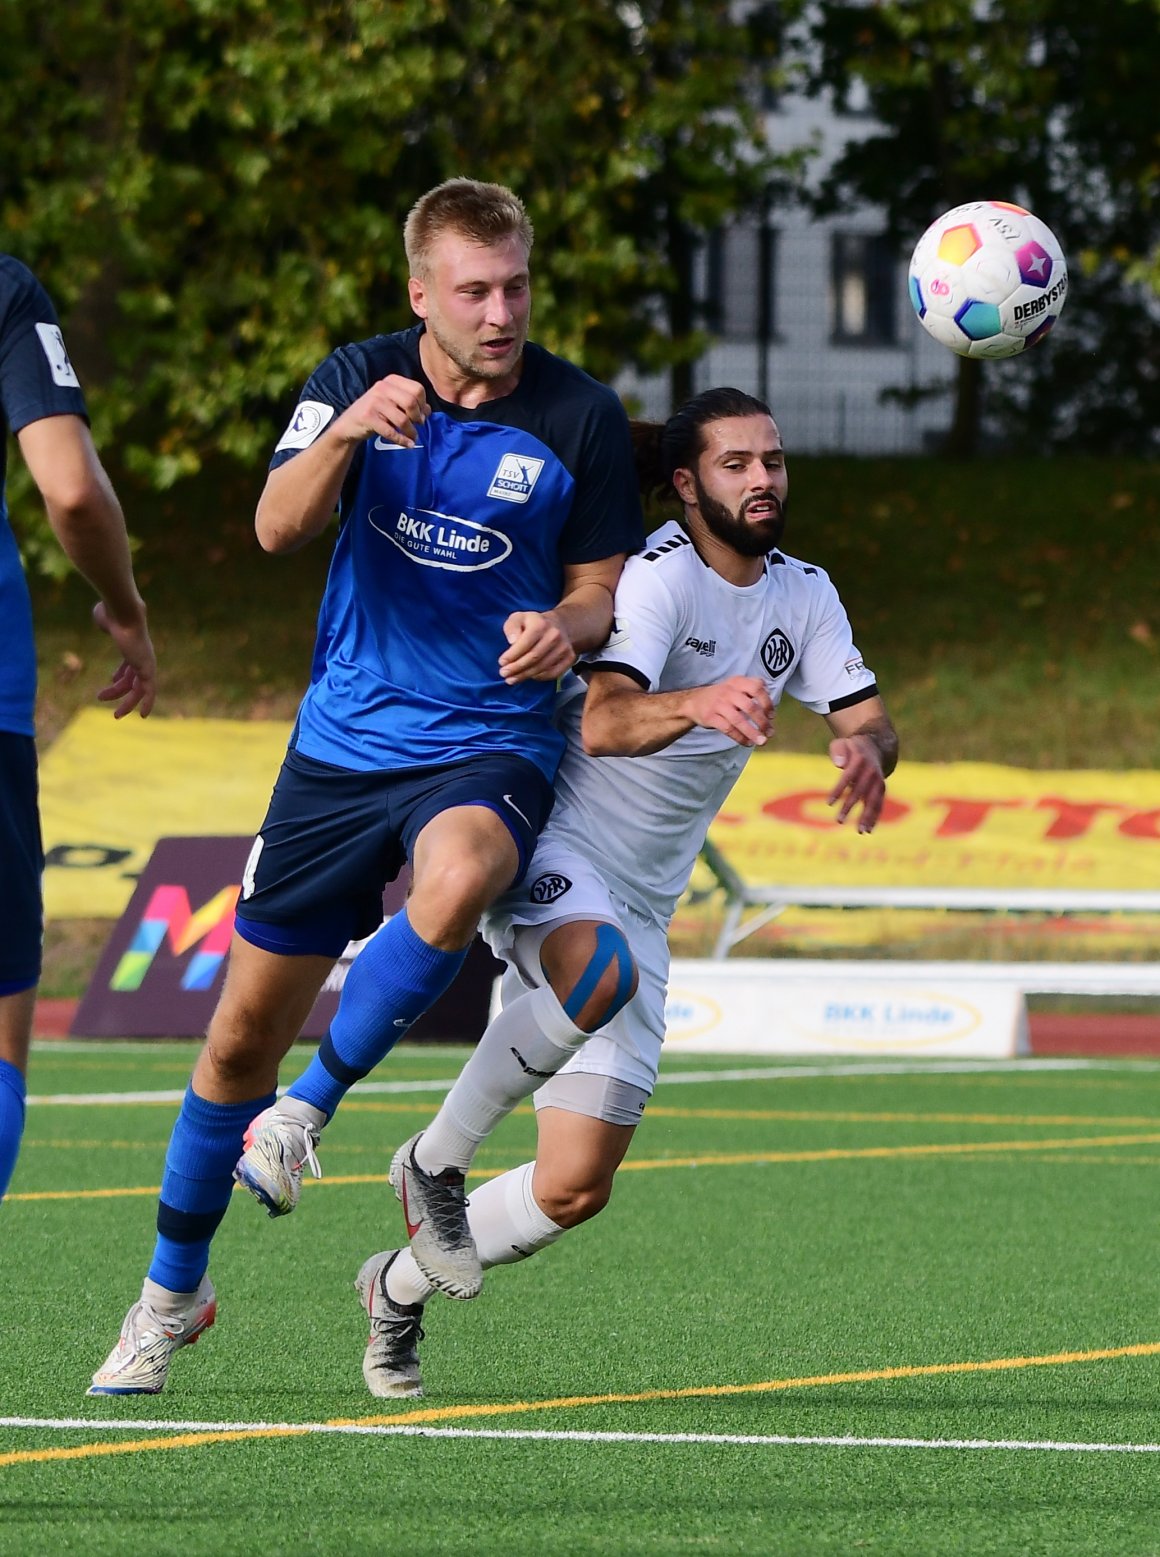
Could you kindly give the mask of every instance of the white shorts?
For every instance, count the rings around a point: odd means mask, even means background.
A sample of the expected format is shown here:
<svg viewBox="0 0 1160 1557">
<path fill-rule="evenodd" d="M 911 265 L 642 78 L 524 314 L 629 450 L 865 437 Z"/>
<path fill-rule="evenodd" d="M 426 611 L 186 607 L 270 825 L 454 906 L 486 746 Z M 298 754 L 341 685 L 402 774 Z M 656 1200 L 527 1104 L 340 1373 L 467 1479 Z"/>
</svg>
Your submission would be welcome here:
<svg viewBox="0 0 1160 1557">
<path fill-rule="evenodd" d="M 557 1075 L 586 1074 L 618 1080 L 651 1095 L 657 1077 L 664 1034 L 669 962 L 667 931 L 658 919 L 633 908 L 611 892 L 593 865 L 564 844 L 541 840 L 522 883 L 502 896 L 484 915 L 480 932 L 494 954 L 510 965 L 502 986 L 506 1004 L 514 997 L 516 980 L 527 989 L 547 984 L 540 964 L 539 947 L 548 932 L 561 923 L 581 919 L 606 920 L 620 925 L 638 967 L 638 992 L 608 1024 L 590 1037 Z"/>
</svg>

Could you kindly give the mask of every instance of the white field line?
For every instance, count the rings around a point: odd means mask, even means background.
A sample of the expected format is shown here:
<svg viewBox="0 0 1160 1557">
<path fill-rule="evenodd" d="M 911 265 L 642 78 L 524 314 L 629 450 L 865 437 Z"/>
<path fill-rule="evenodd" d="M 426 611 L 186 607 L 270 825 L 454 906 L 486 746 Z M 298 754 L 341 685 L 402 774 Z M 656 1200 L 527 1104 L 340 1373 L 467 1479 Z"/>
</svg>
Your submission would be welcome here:
<svg viewBox="0 0 1160 1557">
<path fill-rule="evenodd" d="M 439 1427 L 424 1425 L 362 1425 L 355 1423 L 202 1422 L 173 1420 L 102 1421 L 79 1418 L 42 1419 L 22 1417 L 0 1417 L 0 1428 L 62 1431 L 107 1432 L 252 1433 L 256 1435 L 284 1434 L 288 1436 L 329 1435 L 606 1443 L 791 1447 L 874 1448 L 930 1450 L 1085 1453 L 1159 1454 L 1160 1443 L 1082 1442 L 1047 1440 L 929 1438 L 839 1435 L 668 1433 Z"/>
<path fill-rule="evenodd" d="M 1079 1058 L 1048 1058 L 1020 1060 L 857 1062 L 849 1063 L 784 1065 L 715 1070 L 670 1071 L 659 1076 L 658 1086 L 669 1085 L 865 1076 L 1073 1071 L 1136 1071 L 1147 1068 L 1136 1061 L 1094 1060 Z M 185 1088 L 143 1091 L 28 1094 L 27 1105 L 80 1106 L 181 1103 Z M 357 1083 L 351 1090 L 353 1095 L 447 1094 L 455 1078 Z"/>
<path fill-rule="evenodd" d="M 55 1105 L 113 1105 L 167 1103 L 180 1103 L 185 1095 L 185 1087 L 178 1089 L 169 1089 L 149 1091 L 85 1093 L 29 1094 L 26 1099 L 26 1104 Z M 454 1078 L 425 1081 L 406 1081 L 358 1084 L 350 1090 L 355 1094 L 378 1093 L 430 1093 L 445 1094 L 452 1086 Z"/>
</svg>

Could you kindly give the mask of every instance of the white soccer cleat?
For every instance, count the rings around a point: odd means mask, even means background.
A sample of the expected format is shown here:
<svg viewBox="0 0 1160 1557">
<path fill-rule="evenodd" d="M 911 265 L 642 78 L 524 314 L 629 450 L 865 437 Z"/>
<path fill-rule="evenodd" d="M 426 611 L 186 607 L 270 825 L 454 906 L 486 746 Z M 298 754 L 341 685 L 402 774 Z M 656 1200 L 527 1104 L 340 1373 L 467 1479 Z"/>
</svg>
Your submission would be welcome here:
<svg viewBox="0 0 1160 1557">
<path fill-rule="evenodd" d="M 276 1103 L 255 1117 L 246 1130 L 243 1153 L 235 1167 L 233 1178 L 265 1207 L 271 1217 L 286 1215 L 294 1210 L 300 1197 L 303 1168 L 308 1166 L 315 1179 L 321 1179 L 322 1173 L 315 1150 L 319 1135 L 317 1128 L 280 1110 Z"/>
<path fill-rule="evenodd" d="M 123 1323 L 118 1342 L 101 1368 L 94 1375 L 88 1395 L 157 1394 L 164 1388 L 172 1356 L 181 1348 L 194 1343 L 203 1332 L 215 1323 L 217 1298 L 207 1275 L 192 1296 L 186 1311 L 178 1316 L 159 1314 L 144 1297 L 132 1306 Z"/>
<path fill-rule="evenodd" d="M 420 1272 L 439 1290 L 451 1298 L 471 1299 L 482 1289 L 483 1271 L 468 1223 L 464 1173 L 452 1167 L 431 1175 L 418 1166 L 414 1154 L 418 1133 L 397 1150 L 388 1173 L 390 1182 L 402 1204 L 411 1249 Z"/>
<path fill-rule="evenodd" d="M 421 1325 L 423 1304 L 403 1305 L 390 1298 L 386 1289 L 386 1273 L 401 1251 L 390 1250 L 371 1256 L 362 1266 L 355 1281 L 355 1288 L 370 1320 L 370 1332 L 363 1362 L 363 1375 L 371 1394 L 379 1398 L 418 1397 L 423 1393 L 417 1345 L 424 1335 Z"/>
</svg>

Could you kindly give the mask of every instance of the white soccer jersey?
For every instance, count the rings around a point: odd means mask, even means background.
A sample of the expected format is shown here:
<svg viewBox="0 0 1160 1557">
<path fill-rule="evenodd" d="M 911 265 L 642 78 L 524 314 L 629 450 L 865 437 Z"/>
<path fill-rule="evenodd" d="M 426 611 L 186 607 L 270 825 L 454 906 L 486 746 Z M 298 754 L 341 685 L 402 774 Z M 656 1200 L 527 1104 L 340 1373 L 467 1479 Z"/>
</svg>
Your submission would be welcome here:
<svg viewBox="0 0 1160 1557">
<path fill-rule="evenodd" d="M 614 628 L 606 646 L 584 662 L 626 673 L 649 691 L 670 691 L 717 683 L 737 675 L 761 677 L 775 706 L 785 692 L 822 715 L 877 695 L 874 674 L 864 666 L 836 589 L 822 570 L 774 550 L 759 581 L 747 587 L 732 585 L 702 560 L 679 524 L 672 520 L 653 533 L 644 551 L 628 559 L 616 592 Z M 630 904 L 667 924 L 687 883 L 709 827 L 751 754 L 721 732 L 697 727 L 654 755 L 589 758 L 579 741 L 584 682 L 571 675 L 561 695 L 558 717 L 568 742 L 557 780 L 555 805 L 543 836 L 546 846 L 561 841 L 592 862 L 613 890 Z M 525 880 L 534 881 L 535 862 Z"/>
</svg>

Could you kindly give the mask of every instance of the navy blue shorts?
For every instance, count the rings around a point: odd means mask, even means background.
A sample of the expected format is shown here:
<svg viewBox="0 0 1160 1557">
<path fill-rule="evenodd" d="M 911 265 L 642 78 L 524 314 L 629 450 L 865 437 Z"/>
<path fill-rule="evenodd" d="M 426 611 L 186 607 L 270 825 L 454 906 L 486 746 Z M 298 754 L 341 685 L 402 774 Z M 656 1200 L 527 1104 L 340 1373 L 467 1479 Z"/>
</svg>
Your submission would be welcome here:
<svg viewBox="0 0 1160 1557">
<path fill-rule="evenodd" d="M 274 952 L 339 956 L 348 942 L 370 936 L 383 921 L 383 889 L 411 858 L 417 834 L 438 814 L 461 805 L 482 805 L 494 811 L 508 827 L 519 851 L 518 881 L 523 876 L 552 805 L 553 788 L 535 764 L 518 756 L 488 756 L 453 764 L 403 770 L 360 772 L 336 767 L 290 750 L 286 755 L 262 826 L 247 863 L 235 923 L 238 934 L 260 947 Z"/>
<path fill-rule="evenodd" d="M 42 875 L 44 859 L 38 809 L 37 749 L 33 737 L 0 731 L 0 996 L 16 993 L 37 985 L 41 970 L 43 927 Z"/>
</svg>

